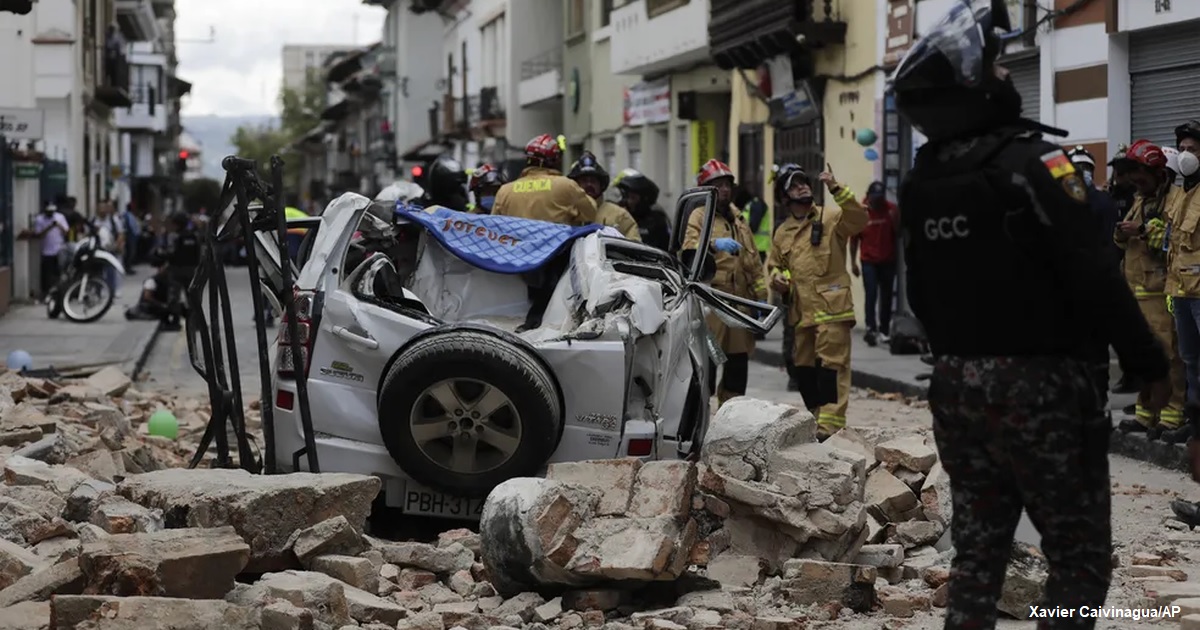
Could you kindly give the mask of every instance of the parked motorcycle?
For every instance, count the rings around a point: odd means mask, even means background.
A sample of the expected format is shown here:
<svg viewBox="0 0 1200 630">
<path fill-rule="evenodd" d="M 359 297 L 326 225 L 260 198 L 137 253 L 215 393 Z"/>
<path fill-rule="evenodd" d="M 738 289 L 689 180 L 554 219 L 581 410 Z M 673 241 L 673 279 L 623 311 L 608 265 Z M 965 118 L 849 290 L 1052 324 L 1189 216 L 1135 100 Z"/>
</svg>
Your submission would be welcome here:
<svg viewBox="0 0 1200 630">
<path fill-rule="evenodd" d="M 52 320 L 62 314 L 72 321 L 82 323 L 94 322 L 104 316 L 114 303 L 115 293 L 105 280 L 107 270 L 110 266 L 122 277 L 125 272 L 122 263 L 116 256 L 100 247 L 99 239 L 95 236 L 89 236 L 74 244 L 70 256 L 70 262 L 63 276 L 47 297 L 47 314 Z"/>
</svg>

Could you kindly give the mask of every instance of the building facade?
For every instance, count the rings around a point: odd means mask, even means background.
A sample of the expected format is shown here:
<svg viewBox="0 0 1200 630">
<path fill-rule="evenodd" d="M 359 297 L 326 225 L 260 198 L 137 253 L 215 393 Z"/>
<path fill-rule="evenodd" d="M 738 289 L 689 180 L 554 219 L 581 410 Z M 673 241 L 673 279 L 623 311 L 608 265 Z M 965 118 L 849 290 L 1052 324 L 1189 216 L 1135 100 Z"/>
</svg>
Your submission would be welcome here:
<svg viewBox="0 0 1200 630">
<path fill-rule="evenodd" d="M 282 86 L 284 90 L 290 90 L 302 92 L 305 88 L 310 77 L 320 78 L 323 73 L 326 63 L 330 56 L 351 51 L 355 47 L 347 46 L 317 45 L 304 45 L 288 44 L 283 46 L 282 53 Z"/>
</svg>

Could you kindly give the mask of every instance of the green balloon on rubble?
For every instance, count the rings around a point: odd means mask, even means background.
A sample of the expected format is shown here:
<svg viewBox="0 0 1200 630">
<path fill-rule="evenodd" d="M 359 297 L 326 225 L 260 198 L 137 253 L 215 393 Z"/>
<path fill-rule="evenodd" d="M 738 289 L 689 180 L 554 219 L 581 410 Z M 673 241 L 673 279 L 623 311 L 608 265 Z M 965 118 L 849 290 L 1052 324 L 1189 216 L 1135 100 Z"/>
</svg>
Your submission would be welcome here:
<svg viewBox="0 0 1200 630">
<path fill-rule="evenodd" d="M 174 414 L 168 410 L 164 409 L 159 409 L 150 416 L 148 423 L 148 431 L 150 435 L 162 437 L 173 440 L 178 437 L 178 422 Z"/>
</svg>

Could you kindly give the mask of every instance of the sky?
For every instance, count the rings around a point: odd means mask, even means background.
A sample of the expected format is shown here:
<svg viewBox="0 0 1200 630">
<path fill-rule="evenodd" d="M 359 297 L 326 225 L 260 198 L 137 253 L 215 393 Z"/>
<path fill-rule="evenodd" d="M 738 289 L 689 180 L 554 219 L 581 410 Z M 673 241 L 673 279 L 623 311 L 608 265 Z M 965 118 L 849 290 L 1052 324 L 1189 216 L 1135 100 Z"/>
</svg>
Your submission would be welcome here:
<svg viewBox="0 0 1200 630">
<path fill-rule="evenodd" d="M 218 115 L 229 117 L 278 114 L 277 98 L 282 74 L 282 48 L 284 44 L 307 44 L 366 45 L 380 40 L 386 11 L 378 7 L 364 5 L 361 0 L 176 0 L 177 19 L 175 26 L 179 63 L 178 76 L 194 86 L 183 104 L 183 116 Z"/>
</svg>

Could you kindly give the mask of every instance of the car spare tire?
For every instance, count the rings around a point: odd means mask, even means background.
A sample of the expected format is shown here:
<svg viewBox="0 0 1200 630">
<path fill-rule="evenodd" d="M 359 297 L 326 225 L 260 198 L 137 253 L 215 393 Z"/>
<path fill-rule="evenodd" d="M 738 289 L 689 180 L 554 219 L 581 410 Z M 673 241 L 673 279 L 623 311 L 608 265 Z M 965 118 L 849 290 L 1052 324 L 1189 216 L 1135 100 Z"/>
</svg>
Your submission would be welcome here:
<svg viewBox="0 0 1200 630">
<path fill-rule="evenodd" d="M 456 327 L 421 338 L 402 351 L 386 375 L 378 397 L 379 424 L 384 444 L 399 467 L 418 483 L 457 496 L 484 497 L 497 485 L 511 478 L 536 475 L 558 446 L 563 422 L 563 409 L 554 378 L 532 351 L 493 333 Z"/>
</svg>

